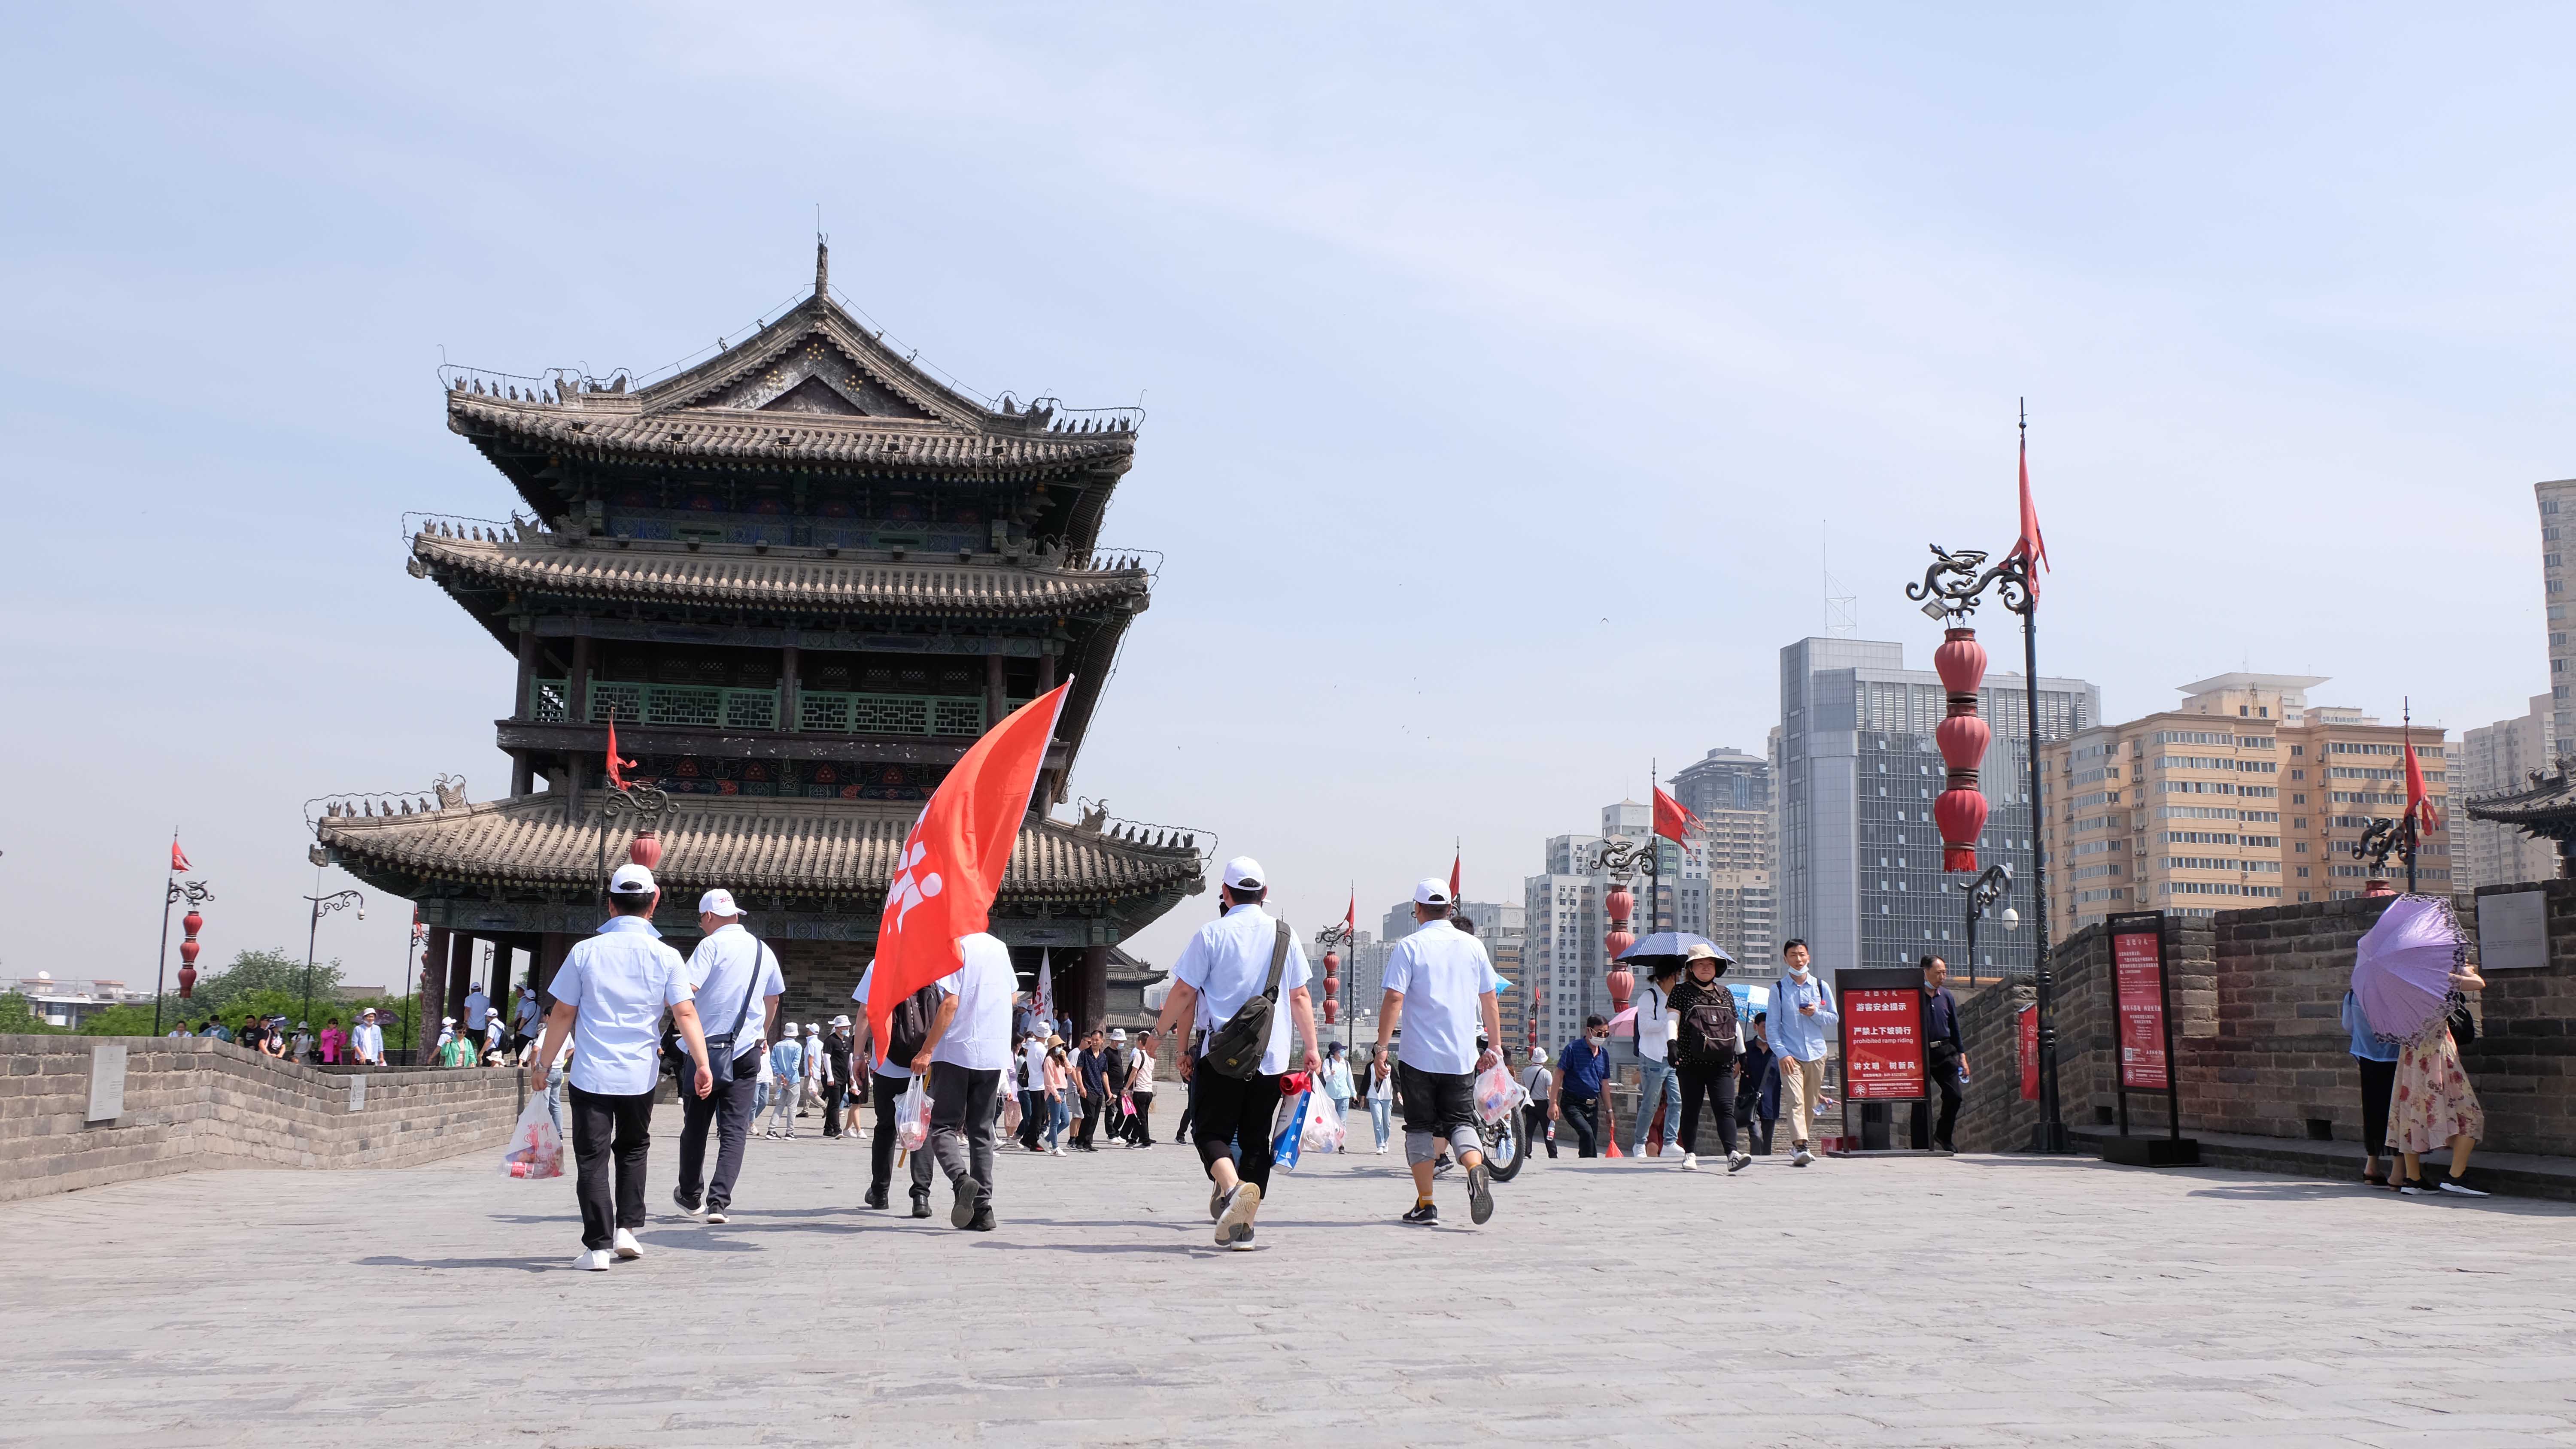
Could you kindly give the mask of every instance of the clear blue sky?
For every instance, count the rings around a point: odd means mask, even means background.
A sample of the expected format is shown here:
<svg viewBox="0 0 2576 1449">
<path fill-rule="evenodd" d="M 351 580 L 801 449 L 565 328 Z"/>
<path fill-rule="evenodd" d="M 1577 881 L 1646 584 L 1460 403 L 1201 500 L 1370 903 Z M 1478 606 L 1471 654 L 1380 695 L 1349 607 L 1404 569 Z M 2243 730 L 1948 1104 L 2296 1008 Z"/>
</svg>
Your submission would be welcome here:
<svg viewBox="0 0 2576 1449">
<path fill-rule="evenodd" d="M 2567 428 L 2570 16 L 2562 9 L 1790 6 L 1329 8 L 822 7 L 741 15 L 676 7 L 92 7 L 26 12 L 11 29 L 0 260 L 8 499 L 4 743 L 17 777 L 0 844 L 0 971 L 150 978 L 164 837 L 174 824 L 216 888 L 208 951 L 302 942 L 306 797 L 466 774 L 477 799 L 503 790 L 510 658 L 403 564 L 403 510 L 500 515 L 512 495 L 443 421 L 434 365 L 656 367 L 757 320 L 807 284 L 818 201 L 843 292 L 966 383 L 1151 413 L 1106 538 L 1169 555 L 1074 783 L 1127 817 L 1194 825 L 1265 859 L 1301 927 L 1336 917 L 1353 878 L 1368 920 L 1465 841 L 1469 894 L 1513 899 L 1543 840 L 1715 745 L 1757 748 L 1776 713 L 1778 647 L 1821 626 L 1824 543 L 1869 636 L 1936 642 L 1899 593 L 1930 540 L 2000 550 L 2011 536 L 2013 400 L 2030 396 L 2034 476 L 2054 555 L 2042 667 L 2099 681 L 2116 718 L 2164 706 L 2175 683 L 2242 666 L 2333 676 L 2320 698 L 2467 727 L 2518 711 L 2546 677 L 2532 481 L 2576 474 Z M 359 981 L 395 979 L 404 911 L 324 926 Z M 1202 898 L 1141 942 L 1165 960 Z"/>
</svg>

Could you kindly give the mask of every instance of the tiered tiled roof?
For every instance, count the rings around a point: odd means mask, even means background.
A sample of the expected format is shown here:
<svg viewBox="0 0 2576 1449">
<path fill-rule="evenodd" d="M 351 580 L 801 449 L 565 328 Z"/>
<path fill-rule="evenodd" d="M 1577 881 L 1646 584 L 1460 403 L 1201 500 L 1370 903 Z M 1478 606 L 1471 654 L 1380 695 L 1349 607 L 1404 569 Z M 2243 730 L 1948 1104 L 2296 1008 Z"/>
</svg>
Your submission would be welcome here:
<svg viewBox="0 0 2576 1449">
<path fill-rule="evenodd" d="M 918 816 L 918 806 L 791 800 L 690 801 L 674 801 L 658 832 L 665 853 L 656 873 L 668 889 L 690 895 L 715 886 L 767 895 L 878 901 L 883 897 L 897 850 Z M 327 815 L 315 824 L 320 842 L 361 875 L 393 873 L 503 887 L 586 887 L 594 884 L 603 844 L 596 820 L 569 820 L 560 798 L 542 794 L 405 815 Z M 1195 845 L 1123 839 L 1035 818 L 1020 833 L 999 895 L 1003 902 L 1100 899 L 1188 889 L 1202 872 Z M 634 829 L 626 824 L 611 831 L 604 847 L 611 864 L 625 860 Z"/>
<path fill-rule="evenodd" d="M 2518 826 L 2544 838 L 2567 839 L 2576 835 L 2576 767 L 2576 761 L 2561 759 L 2552 773 L 2533 772 L 2527 789 L 2512 793 L 2486 796 L 2462 802 L 2470 818 Z"/>
<path fill-rule="evenodd" d="M 1140 566 L 1086 568 L 1006 563 L 993 555 L 978 563 L 904 562 L 827 557 L 818 550 L 799 549 L 765 553 L 739 545 L 566 539 L 544 534 L 526 541 L 453 537 L 426 530 L 413 538 L 413 558 L 443 584 L 468 582 L 528 593 L 646 603 L 759 608 L 834 614 L 868 611 L 944 616 L 1027 617 L 1115 606 L 1141 611 L 1149 597 L 1150 577 Z"/>
<path fill-rule="evenodd" d="M 508 399 L 451 391 L 448 407 L 453 430 L 470 435 L 493 429 L 554 451 L 605 458 L 676 458 L 758 463 L 789 461 L 931 469 L 968 474 L 1019 473 L 1133 458 L 1134 434 L 1125 430 L 1089 432 L 963 428 L 937 420 L 834 415 L 719 407 L 685 407 L 670 411 L 641 411 L 644 395 L 577 394 L 562 400 Z"/>
</svg>

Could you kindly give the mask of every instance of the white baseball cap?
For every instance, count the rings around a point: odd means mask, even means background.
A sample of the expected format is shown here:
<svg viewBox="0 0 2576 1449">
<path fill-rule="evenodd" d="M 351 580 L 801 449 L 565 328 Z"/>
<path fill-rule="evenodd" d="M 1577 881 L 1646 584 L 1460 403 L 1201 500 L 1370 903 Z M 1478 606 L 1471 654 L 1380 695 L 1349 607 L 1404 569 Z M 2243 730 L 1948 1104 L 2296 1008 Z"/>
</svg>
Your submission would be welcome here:
<svg viewBox="0 0 2576 1449">
<path fill-rule="evenodd" d="M 1258 862 L 1250 856 L 1232 858 L 1223 866 L 1223 884 L 1230 889 L 1259 891 L 1266 888 L 1266 873 Z"/>
<path fill-rule="evenodd" d="M 641 864 L 629 863 L 617 868 L 611 877 L 609 889 L 612 894 L 629 895 L 648 895 L 656 893 L 658 888 L 650 870 Z"/>
<path fill-rule="evenodd" d="M 717 888 L 704 892 L 698 904 L 698 913 L 722 916 L 740 916 L 743 912 L 727 889 Z"/>
<path fill-rule="evenodd" d="M 1417 884 L 1413 897 L 1415 904 L 1428 905 L 1451 905 L 1452 901 L 1447 884 L 1439 879 L 1425 879 Z"/>
</svg>

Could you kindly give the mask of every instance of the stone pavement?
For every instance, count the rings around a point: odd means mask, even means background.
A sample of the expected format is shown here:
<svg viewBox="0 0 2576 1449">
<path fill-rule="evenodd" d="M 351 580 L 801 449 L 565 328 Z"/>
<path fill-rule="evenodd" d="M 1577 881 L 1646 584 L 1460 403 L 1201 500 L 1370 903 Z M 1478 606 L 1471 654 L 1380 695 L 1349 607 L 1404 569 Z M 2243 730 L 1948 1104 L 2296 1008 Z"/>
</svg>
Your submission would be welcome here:
<svg viewBox="0 0 2576 1449">
<path fill-rule="evenodd" d="M 1400 1157 L 1348 1156 L 1282 1178 L 1252 1255 L 1213 1251 L 1194 1156 L 1182 1148 L 1000 1162 L 1001 1232 L 982 1236 L 859 1209 L 866 1145 L 755 1141 L 733 1224 L 714 1229 L 670 1216 L 672 1111 L 657 1136 L 647 1259 L 598 1276 L 566 1269 L 578 1243 L 569 1182 L 511 1182 L 478 1157 L 381 1172 L 221 1171 L 124 1184 L 0 1208 L 9 1307 L 0 1442 L 54 1445 L 511 1443 L 537 1446 L 845 1444 L 1556 1444 L 2576 1443 L 2576 1209 L 2525 1201 L 2424 1200 L 2226 1171 L 2152 1172 L 2005 1157 L 1835 1161 L 1796 1171 L 1775 1157 L 1734 1178 L 1655 1165 L 1539 1160 L 1505 1186 L 1492 1224 L 1465 1227 L 1463 1189 L 1444 1181 L 1444 1229 L 1404 1228 Z"/>
</svg>

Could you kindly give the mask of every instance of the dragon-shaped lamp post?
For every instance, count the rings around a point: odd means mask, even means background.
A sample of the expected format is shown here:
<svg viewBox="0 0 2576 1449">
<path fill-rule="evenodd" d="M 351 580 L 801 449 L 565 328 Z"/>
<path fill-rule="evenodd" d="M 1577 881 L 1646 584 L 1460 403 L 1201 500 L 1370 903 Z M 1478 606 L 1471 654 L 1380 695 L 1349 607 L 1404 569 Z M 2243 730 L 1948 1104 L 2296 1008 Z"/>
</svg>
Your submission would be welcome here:
<svg viewBox="0 0 2576 1449">
<path fill-rule="evenodd" d="M 2035 630 L 2036 597 L 2028 559 L 2015 552 L 1989 568 L 1983 551 L 1949 552 L 1935 545 L 1930 548 L 1935 560 L 1919 583 L 1907 585 L 1906 594 L 1927 615 L 1947 625 L 1952 639 L 1942 647 L 1949 651 L 1991 586 L 2005 607 L 2020 618 L 2024 637 L 2030 846 L 2035 925 L 2034 981 L 2040 1075 L 2040 1121 L 2033 1135 L 2033 1151 L 2062 1154 L 2072 1150 L 2061 1110 L 2050 951 L 2050 926 L 2041 825 L 2044 819 Z M 1964 746 L 1968 732 L 1959 729 L 1958 691 L 1945 668 L 1945 685 L 1951 685 L 1953 716 L 1943 722 L 1944 761 L 1952 766 L 1950 795 L 1959 792 L 1959 759 L 1950 752 L 1953 737 Z M 1954 819 L 1944 819 L 1945 869 L 1955 855 L 1957 838 L 1949 828 L 1970 823 L 1954 809 Z M 1975 869 L 1972 849 L 1960 869 Z"/>
</svg>

